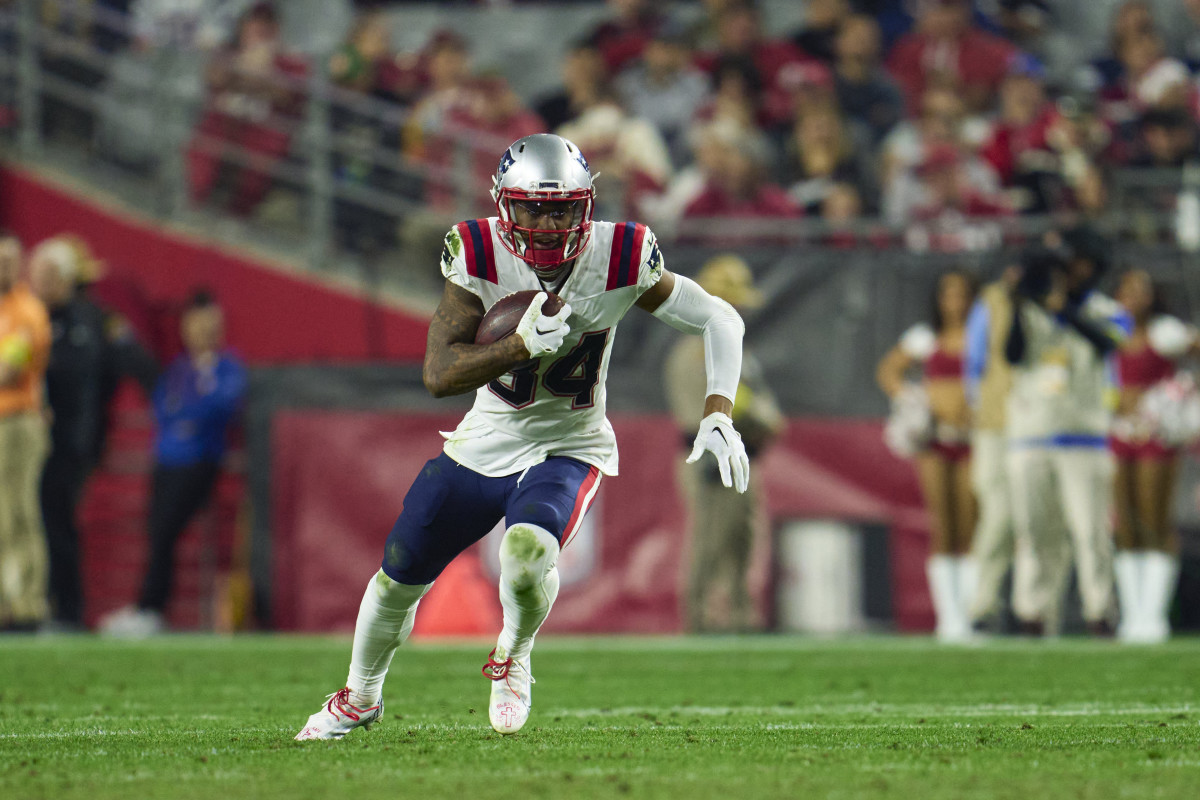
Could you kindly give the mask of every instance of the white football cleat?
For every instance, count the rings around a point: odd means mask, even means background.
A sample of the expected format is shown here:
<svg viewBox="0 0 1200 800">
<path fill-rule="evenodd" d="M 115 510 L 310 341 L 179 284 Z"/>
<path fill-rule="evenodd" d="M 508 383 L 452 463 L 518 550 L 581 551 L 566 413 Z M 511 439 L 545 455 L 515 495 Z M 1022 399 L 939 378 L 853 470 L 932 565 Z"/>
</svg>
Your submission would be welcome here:
<svg viewBox="0 0 1200 800">
<path fill-rule="evenodd" d="M 384 709 L 382 698 L 377 704 L 367 707 L 353 706 L 350 701 L 350 689 L 346 687 L 336 693 L 329 695 L 325 704 L 321 710 L 311 716 L 304 727 L 294 738 L 298 740 L 331 740 L 340 739 L 353 729 L 361 726 L 369 730 L 372 725 L 382 717 Z"/>
<path fill-rule="evenodd" d="M 531 673 L 528 658 L 522 661 L 505 656 L 503 650 L 497 646 L 489 655 L 488 661 L 482 671 L 485 677 L 493 681 L 489 706 L 489 720 L 494 730 L 503 735 L 510 735 L 518 732 L 528 720 L 531 708 L 531 684 L 535 682 Z"/>
</svg>

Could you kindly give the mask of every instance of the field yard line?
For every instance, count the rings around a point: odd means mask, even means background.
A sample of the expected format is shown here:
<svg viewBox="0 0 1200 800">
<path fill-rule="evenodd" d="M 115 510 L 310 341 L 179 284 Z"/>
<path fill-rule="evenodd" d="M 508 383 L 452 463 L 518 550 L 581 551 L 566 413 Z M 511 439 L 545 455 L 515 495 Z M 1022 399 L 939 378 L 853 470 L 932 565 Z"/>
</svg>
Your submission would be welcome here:
<svg viewBox="0 0 1200 800">
<path fill-rule="evenodd" d="M 0 734 L 0 739 L 64 739 L 86 737 L 143 736 L 161 734 L 162 730 L 152 731 L 146 731 L 130 729 L 111 730 L 99 729 L 91 730 L 41 732 L 27 733 L 6 733 Z M 194 729 L 172 731 L 181 734 L 199 734 L 208 733 L 225 735 L 231 732 L 246 733 L 266 733 L 277 732 L 284 729 L 270 728 L 246 728 L 241 727 L 207 731 Z"/>
<path fill-rule="evenodd" d="M 705 716 L 762 715 L 784 716 L 846 714 L 905 714 L 937 717 L 1012 716 L 1084 716 L 1189 713 L 1197 709 L 1192 706 L 1132 706 L 1108 708 L 1099 706 L 1056 708 L 999 704 L 989 704 L 958 706 L 940 706 L 932 704 L 891 705 L 885 704 L 836 706 L 675 706 L 671 707 L 635 706 L 607 708 L 566 709 L 542 712 L 550 716 L 599 717 L 673 714 L 684 715 L 689 714 Z"/>
</svg>

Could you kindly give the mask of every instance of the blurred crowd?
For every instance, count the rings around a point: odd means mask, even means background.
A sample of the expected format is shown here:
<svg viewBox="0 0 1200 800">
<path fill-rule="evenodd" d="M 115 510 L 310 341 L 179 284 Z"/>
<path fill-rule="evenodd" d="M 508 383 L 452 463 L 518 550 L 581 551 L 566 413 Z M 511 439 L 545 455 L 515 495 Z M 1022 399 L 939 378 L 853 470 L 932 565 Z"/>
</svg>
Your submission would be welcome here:
<svg viewBox="0 0 1200 800">
<path fill-rule="evenodd" d="M 478 45 L 446 23 L 417 52 L 397 52 L 392 35 L 406 16 L 404 3 L 362 3 L 343 43 L 328 58 L 301 57 L 282 36 L 277 4 L 162 0 L 97 0 L 82 4 L 128 25 L 127 34 L 96 41 L 103 48 L 199 50 L 210 53 L 203 108 L 185 157 L 192 199 L 223 202 L 236 214 L 251 215 L 272 183 L 271 172 L 295 147 L 310 76 L 322 70 L 336 86 L 332 114 L 338 229 L 347 244 L 367 250 L 394 242 L 403 226 L 368 200 L 376 192 L 397 194 L 447 218 L 491 210 L 482 202 L 501 147 L 525 134 L 552 130 L 578 143 L 599 175 L 599 217 L 643 219 L 667 236 L 691 218 L 821 219 L 834 228 L 830 243 L 850 241 L 836 231 L 864 218 L 911 227 L 906 240 L 912 248 L 957 251 L 993 246 L 996 230 L 984 221 L 1024 214 L 1065 213 L 1092 219 L 1107 207 L 1110 170 L 1125 167 L 1179 167 L 1197 158 L 1199 2 L 1184 0 L 1168 31 L 1149 0 L 1094 4 L 1094 13 L 1110 15 L 1107 47 L 1064 62 L 1055 4 L 1042 0 L 807 0 L 799 30 L 768 30 L 755 2 L 731 0 L 671 5 L 640 0 L 608 0 L 609 19 L 566 45 L 557 89 L 541 96 L 521 96 L 508 81 L 504 65 L 477 64 Z M 61 2 L 59 26 L 79 18 L 78 3 Z M 56 69 L 78 68 L 69 53 L 59 53 Z"/>
<path fill-rule="evenodd" d="M 120 382 L 129 377 L 141 385 L 152 406 L 155 425 L 147 527 L 149 554 L 137 602 L 99 621 L 104 633 L 142 637 L 162 629 L 173 582 L 175 545 L 186 526 L 212 496 L 219 468 L 246 389 L 246 371 L 223 343 L 223 315 L 213 295 L 199 288 L 182 308 L 169 309 L 179 328 L 163 351 L 169 357 L 165 366 L 144 346 L 126 319 L 104 308 L 91 289 L 102 277 L 102 266 L 83 239 L 66 233 L 43 240 L 27 253 L 15 235 L 0 230 L 0 631 L 82 630 L 84 625 L 84 586 L 82 578 L 79 509 L 87 479 L 104 455 L 111 408 Z"/>
</svg>

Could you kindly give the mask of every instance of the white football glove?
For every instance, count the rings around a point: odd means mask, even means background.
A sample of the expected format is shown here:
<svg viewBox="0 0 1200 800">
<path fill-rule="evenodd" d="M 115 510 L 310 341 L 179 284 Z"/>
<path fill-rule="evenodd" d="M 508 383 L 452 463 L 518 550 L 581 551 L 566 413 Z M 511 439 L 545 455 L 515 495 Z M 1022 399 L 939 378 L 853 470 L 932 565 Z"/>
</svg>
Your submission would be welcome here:
<svg viewBox="0 0 1200 800">
<path fill-rule="evenodd" d="M 749 459 L 741 438 L 734 428 L 730 416 L 720 412 L 714 412 L 703 419 L 692 451 L 685 463 L 693 463 L 699 460 L 706 450 L 715 455 L 724 486 L 733 488 L 739 493 L 743 493 L 747 490 L 749 477 Z"/>
<path fill-rule="evenodd" d="M 548 295 L 544 292 L 538 292 L 518 324 L 515 332 L 521 339 L 529 352 L 531 357 L 535 358 L 554 353 L 561 347 L 565 338 L 570 332 L 570 328 L 565 322 L 572 312 L 570 305 L 565 303 L 558 313 L 552 316 L 543 315 L 542 306 Z"/>
</svg>

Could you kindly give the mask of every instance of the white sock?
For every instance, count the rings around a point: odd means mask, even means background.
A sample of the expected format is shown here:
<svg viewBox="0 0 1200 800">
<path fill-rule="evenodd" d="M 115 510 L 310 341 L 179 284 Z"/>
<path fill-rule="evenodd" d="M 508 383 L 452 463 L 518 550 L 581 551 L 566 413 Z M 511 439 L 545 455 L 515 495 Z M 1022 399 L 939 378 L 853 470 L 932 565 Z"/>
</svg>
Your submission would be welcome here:
<svg viewBox="0 0 1200 800">
<path fill-rule="evenodd" d="M 355 628 L 351 663 L 346 685 L 351 691 L 354 704 L 372 705 L 381 695 L 382 686 L 396 648 L 407 639 L 412 630 L 416 609 L 420 600 L 433 585 L 410 585 L 398 583 L 386 575 L 381 569 L 370 581 L 363 596 Z"/>
<path fill-rule="evenodd" d="M 954 564 L 957 612 L 964 625 L 969 626 L 971 621 L 970 610 L 973 606 L 978 584 L 978 569 L 974 557 L 967 555 L 954 556 Z"/>
<path fill-rule="evenodd" d="M 947 555 L 933 555 L 927 562 L 927 577 L 937 620 L 937 637 L 950 640 L 963 637 L 967 629 L 965 618 L 959 606 L 955 570 L 955 557 Z"/>
<path fill-rule="evenodd" d="M 503 612 L 504 625 L 498 641 L 498 648 L 508 657 L 525 661 L 529 656 L 536 634 L 549 613 L 559 591 L 559 577 L 556 565 L 559 553 L 559 543 L 553 535 L 541 527 L 527 524 L 517 524 L 507 530 L 500 546 L 500 560 L 501 570 L 499 594 Z"/>
<path fill-rule="evenodd" d="M 1141 574 L 1141 593 L 1143 617 L 1152 634 L 1157 634 L 1157 638 L 1165 638 L 1169 636 L 1170 630 L 1169 618 L 1170 604 L 1176 588 L 1179 569 L 1179 559 L 1173 555 L 1153 550 L 1142 553 Z"/>
<path fill-rule="evenodd" d="M 1142 615 L 1142 552 L 1125 550 L 1117 552 L 1114 558 L 1114 567 L 1120 612 L 1119 635 L 1125 637 L 1135 632 L 1141 627 Z"/>
</svg>

